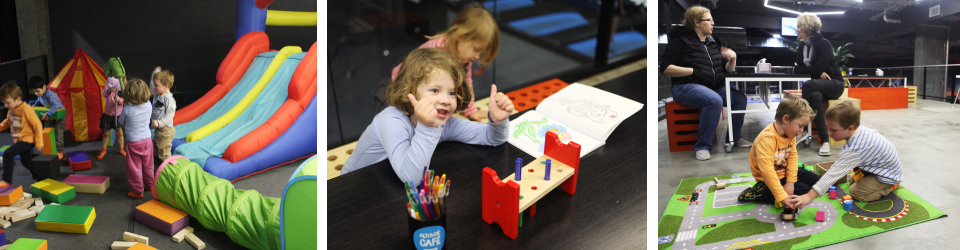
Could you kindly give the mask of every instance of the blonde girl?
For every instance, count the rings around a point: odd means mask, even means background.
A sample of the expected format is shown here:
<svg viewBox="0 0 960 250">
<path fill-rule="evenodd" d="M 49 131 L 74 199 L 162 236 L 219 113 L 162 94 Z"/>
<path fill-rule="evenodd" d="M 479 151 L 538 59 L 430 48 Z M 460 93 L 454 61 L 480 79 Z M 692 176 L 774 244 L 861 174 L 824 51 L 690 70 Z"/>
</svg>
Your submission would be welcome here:
<svg viewBox="0 0 960 250">
<path fill-rule="evenodd" d="M 153 108 L 149 101 L 153 93 L 145 81 L 136 78 L 129 81 L 126 88 L 122 93 L 125 104 L 122 111 L 118 116 L 118 122 L 125 132 L 126 148 L 127 155 L 126 160 L 127 164 L 126 169 L 128 180 L 133 190 L 126 195 L 139 199 L 144 197 L 144 191 L 149 191 L 155 181 L 152 140 L 149 127 Z"/>
</svg>

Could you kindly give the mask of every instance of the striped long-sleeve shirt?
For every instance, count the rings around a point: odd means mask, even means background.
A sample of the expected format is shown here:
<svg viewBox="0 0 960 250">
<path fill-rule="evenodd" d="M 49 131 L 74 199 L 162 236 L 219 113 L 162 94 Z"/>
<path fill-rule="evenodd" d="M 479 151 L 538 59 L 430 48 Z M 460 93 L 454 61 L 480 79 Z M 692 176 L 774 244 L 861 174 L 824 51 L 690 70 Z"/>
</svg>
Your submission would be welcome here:
<svg viewBox="0 0 960 250">
<path fill-rule="evenodd" d="M 861 126 L 854 133 L 841 150 L 836 161 L 813 188 L 821 196 L 825 194 L 831 185 L 844 176 L 850 171 L 857 167 L 864 171 L 877 175 L 877 179 L 881 182 L 889 184 L 899 184 L 902 180 L 902 165 L 895 147 L 891 142 L 881 135 L 876 130 Z"/>
<path fill-rule="evenodd" d="M 38 98 L 38 101 L 45 107 L 50 109 L 47 113 L 48 116 L 52 116 L 56 113 L 58 109 L 63 109 L 65 108 L 57 95 L 54 91 L 47 89 L 43 95 Z"/>
</svg>

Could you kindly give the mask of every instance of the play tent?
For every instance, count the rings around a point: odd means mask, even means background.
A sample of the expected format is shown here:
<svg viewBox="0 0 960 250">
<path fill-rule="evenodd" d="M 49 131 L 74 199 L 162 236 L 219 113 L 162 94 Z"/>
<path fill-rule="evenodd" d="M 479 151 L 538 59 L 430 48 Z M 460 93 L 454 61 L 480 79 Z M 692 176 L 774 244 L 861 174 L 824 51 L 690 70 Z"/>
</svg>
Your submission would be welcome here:
<svg viewBox="0 0 960 250">
<path fill-rule="evenodd" d="M 106 82 L 106 77 L 103 69 L 88 56 L 82 49 L 78 49 L 76 54 L 66 64 L 47 87 L 57 94 L 67 111 L 65 128 L 73 132 L 73 141 L 87 141 L 100 140 L 103 132 L 100 128 L 99 119 L 102 114 L 105 103 L 101 91 Z"/>
</svg>

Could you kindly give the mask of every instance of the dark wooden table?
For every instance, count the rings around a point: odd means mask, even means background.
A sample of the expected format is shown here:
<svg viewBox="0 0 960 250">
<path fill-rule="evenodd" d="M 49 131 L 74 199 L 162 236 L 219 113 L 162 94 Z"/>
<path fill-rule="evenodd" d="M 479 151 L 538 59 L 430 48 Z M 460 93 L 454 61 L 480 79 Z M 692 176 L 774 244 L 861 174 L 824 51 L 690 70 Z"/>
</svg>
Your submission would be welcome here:
<svg viewBox="0 0 960 250">
<path fill-rule="evenodd" d="M 483 167 L 490 166 L 502 179 L 514 171 L 514 160 L 522 157 L 525 164 L 535 159 L 508 143 L 496 147 L 469 145 L 457 142 L 446 142 L 439 144 L 432 158 L 430 167 L 438 174 L 446 174 L 451 181 L 450 194 L 447 198 L 446 249 L 643 249 L 646 245 L 646 109 L 650 107 L 645 102 L 646 90 L 645 81 L 617 81 L 613 79 L 596 87 L 645 104 L 644 108 L 624 121 L 609 137 L 606 144 L 581 159 L 576 192 L 573 196 L 558 188 L 544 196 L 538 203 L 536 216 L 532 217 L 525 213 L 518 237 L 514 240 L 506 236 L 498 224 L 488 224 L 481 218 L 481 175 Z M 387 161 L 383 161 L 327 181 L 327 247 L 331 249 L 415 249 L 408 227 L 404 187 Z M 515 120 L 522 112 L 510 117 Z"/>
</svg>

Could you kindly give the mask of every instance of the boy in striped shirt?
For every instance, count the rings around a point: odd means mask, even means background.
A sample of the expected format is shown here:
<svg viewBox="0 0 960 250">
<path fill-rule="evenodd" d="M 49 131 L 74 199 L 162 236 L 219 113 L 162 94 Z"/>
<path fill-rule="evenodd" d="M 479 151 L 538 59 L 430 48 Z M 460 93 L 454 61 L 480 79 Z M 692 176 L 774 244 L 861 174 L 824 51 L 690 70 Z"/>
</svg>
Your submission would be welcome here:
<svg viewBox="0 0 960 250">
<path fill-rule="evenodd" d="M 844 176 L 852 169 L 855 173 L 854 182 L 851 183 L 849 190 L 853 199 L 864 201 L 874 201 L 892 192 L 902 180 L 902 165 L 895 147 L 892 143 L 875 130 L 860 125 L 860 110 L 852 101 L 842 100 L 829 108 L 825 114 L 825 118 L 829 136 L 835 140 L 848 140 L 840 152 L 837 159 L 830 169 L 826 172 L 810 191 L 805 194 L 791 196 L 795 205 L 802 206 L 809 204 L 813 199 L 825 194 L 831 185 Z"/>
</svg>

